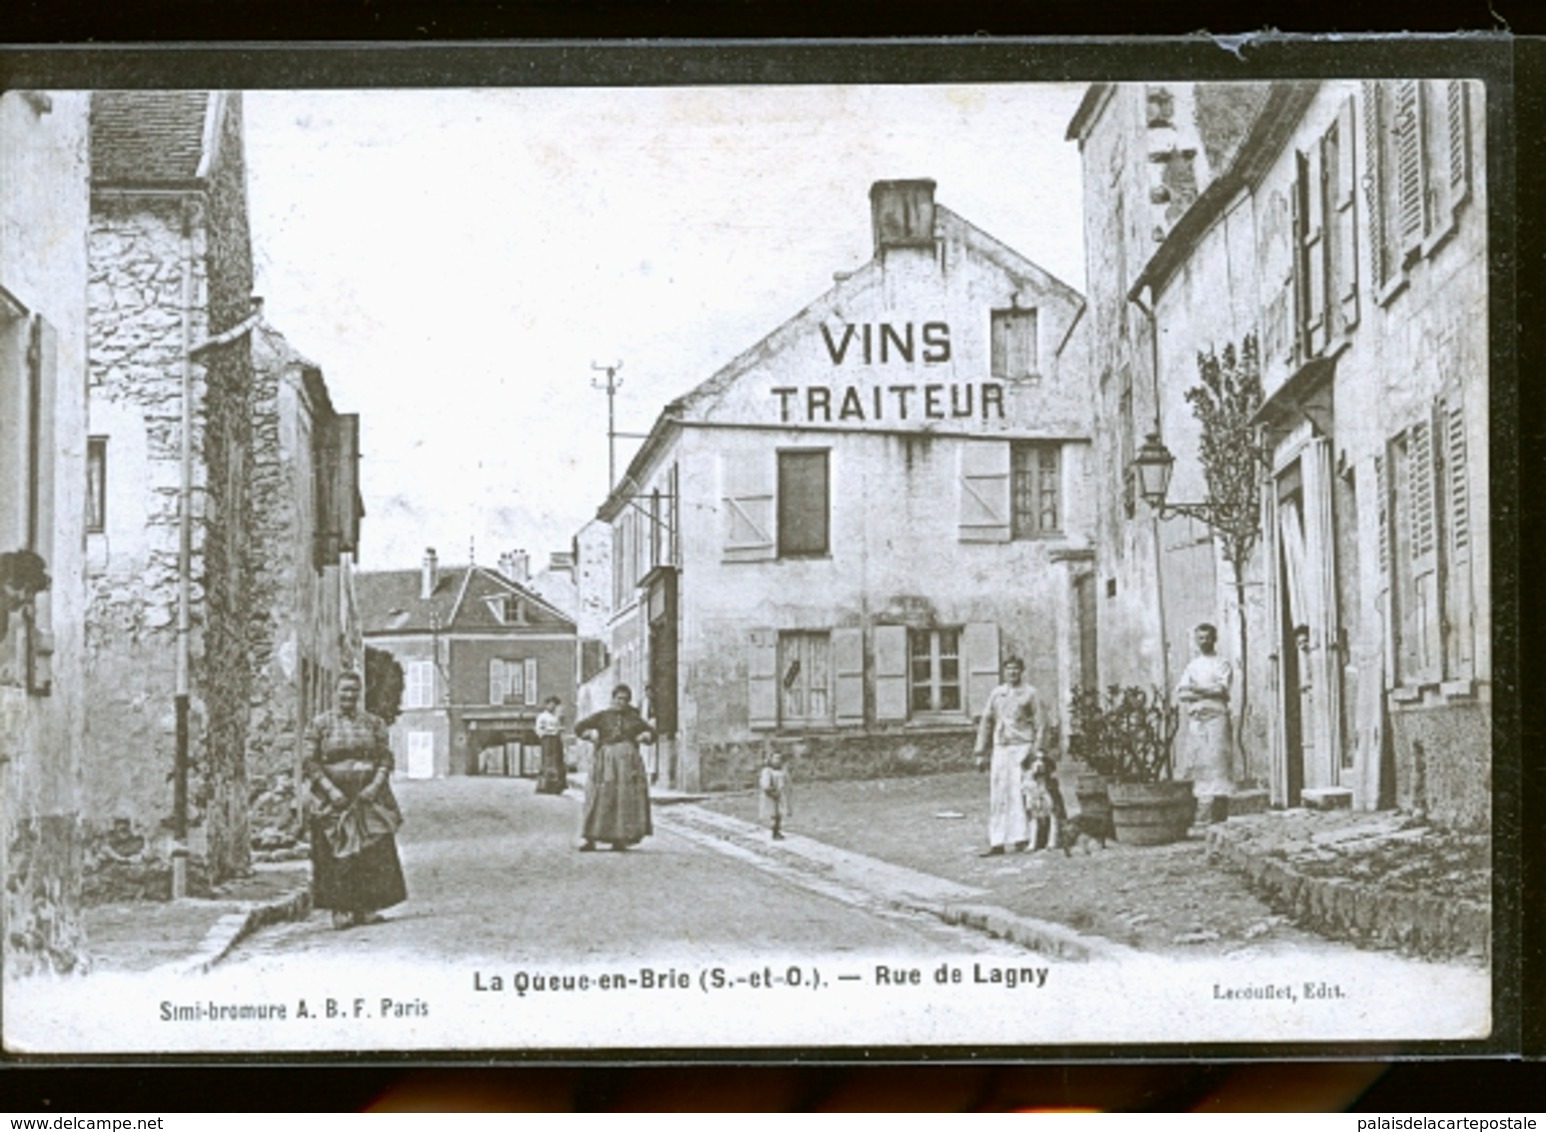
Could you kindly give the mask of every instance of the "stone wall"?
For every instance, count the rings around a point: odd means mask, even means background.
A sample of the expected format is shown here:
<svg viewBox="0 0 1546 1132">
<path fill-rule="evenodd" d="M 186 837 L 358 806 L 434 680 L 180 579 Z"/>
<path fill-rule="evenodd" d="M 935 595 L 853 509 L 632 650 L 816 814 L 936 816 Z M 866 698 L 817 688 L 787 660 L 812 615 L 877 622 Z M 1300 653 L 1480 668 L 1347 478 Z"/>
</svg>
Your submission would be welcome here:
<svg viewBox="0 0 1546 1132">
<path fill-rule="evenodd" d="M 923 775 L 968 769 L 973 765 L 974 731 L 959 729 L 911 732 L 905 730 L 861 735 L 850 734 L 808 735 L 795 739 L 754 739 L 743 742 L 723 742 L 700 745 L 696 750 L 702 789 L 709 791 L 745 789 L 755 786 L 759 770 L 772 750 L 782 751 L 794 782 L 870 779 L 910 775 Z"/>
<path fill-rule="evenodd" d="M 89 235 L 89 374 L 92 433 L 108 437 L 109 525 L 89 546 L 91 580 L 86 624 L 87 680 L 93 706 L 87 740 L 87 868 L 122 863 L 124 846 L 134 858 L 164 859 L 171 819 L 178 580 L 178 500 L 180 476 L 183 352 L 183 224 L 187 213 L 191 272 L 189 336 L 194 343 L 240 322 L 250 311 L 251 276 L 238 100 L 232 96 L 207 192 L 178 197 L 102 193 L 93 203 Z M 190 663 L 190 823 L 214 881 L 247 870 L 245 736 L 252 687 L 247 652 L 246 480 L 251 431 L 252 364 L 245 343 L 216 347 L 191 370 L 193 472 Z"/>
<path fill-rule="evenodd" d="M 104 197 L 94 201 L 89 236 L 89 372 L 92 433 L 107 436 L 109 497 L 107 530 L 91 537 L 90 598 L 86 622 L 86 679 L 94 707 L 88 723 L 85 821 L 93 845 L 121 820 L 158 855 L 171 811 L 170 775 L 174 749 L 173 696 L 177 608 L 178 510 L 182 356 L 181 201 Z M 197 578 L 202 566 L 201 524 L 195 524 L 193 570 Z M 194 241 L 194 295 L 198 294 L 202 241 Z M 195 461 L 195 488 L 206 484 L 202 462 Z M 191 725 L 197 735 L 203 704 L 195 702 Z M 201 396 L 202 376 L 195 374 L 195 396 Z"/>
<path fill-rule="evenodd" d="M 1424 815 L 1440 827 L 1483 830 L 1491 826 L 1492 778 L 1487 754 L 1491 749 L 1490 704 L 1476 702 L 1465 704 L 1430 694 L 1429 704 L 1406 706 L 1391 712 L 1397 807 Z"/>
</svg>

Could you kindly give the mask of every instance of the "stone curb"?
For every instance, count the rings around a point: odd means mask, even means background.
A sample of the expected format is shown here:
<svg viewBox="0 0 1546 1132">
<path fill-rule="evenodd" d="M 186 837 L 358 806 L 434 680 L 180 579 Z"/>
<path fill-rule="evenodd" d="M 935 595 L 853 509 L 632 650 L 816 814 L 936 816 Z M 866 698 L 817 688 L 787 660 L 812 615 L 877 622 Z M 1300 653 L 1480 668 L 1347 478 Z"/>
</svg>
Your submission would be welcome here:
<svg viewBox="0 0 1546 1132">
<path fill-rule="evenodd" d="M 879 888 L 867 888 L 868 893 L 886 907 L 911 914 L 929 916 L 951 926 L 960 927 L 1013 942 L 1046 957 L 1075 962 L 1132 960 L 1142 953 L 1101 937 L 1088 936 L 1062 925 L 1013 913 L 999 906 L 971 901 L 930 899 L 920 895 L 887 894 Z M 734 845 L 735 856 L 760 869 L 770 859 L 762 842 L 741 843 L 692 827 L 672 823 L 670 831 L 721 852 Z M 887 866 L 882 859 L 841 851 L 855 859 L 865 859 Z M 742 825 L 746 823 L 720 816 L 721 824 Z M 849 889 L 859 886 L 850 878 L 843 883 Z M 957 882 L 944 882 L 957 889 L 968 889 Z M 820 863 L 801 854 L 801 859 L 816 865 Z M 838 894 L 836 898 L 853 904 L 850 898 Z M 797 836 L 796 842 L 807 840 Z"/>
<path fill-rule="evenodd" d="M 1207 833 L 1207 854 L 1247 879 L 1248 885 L 1269 903 L 1310 929 L 1361 944 L 1393 947 L 1406 954 L 1435 959 L 1463 956 L 1491 957 L 1491 908 L 1473 901 L 1445 900 L 1424 893 L 1392 891 L 1338 877 L 1315 877 L 1299 872 L 1288 860 L 1249 851 L 1227 826 L 1214 826 Z"/>
<path fill-rule="evenodd" d="M 251 905 L 242 910 L 225 914 L 213 925 L 193 955 L 171 966 L 180 974 L 204 974 L 230 955 L 240 941 L 261 928 L 277 923 L 304 919 L 311 911 L 310 882 L 284 896 Z"/>
<path fill-rule="evenodd" d="M 1143 953 L 1106 939 L 1084 935 L 1061 925 L 1016 914 L 994 905 L 974 904 L 949 904 L 917 909 L 931 914 L 948 924 L 965 927 L 1014 942 L 1047 957 L 1076 962 L 1105 961 L 1130 961 L 1141 957 Z"/>
</svg>

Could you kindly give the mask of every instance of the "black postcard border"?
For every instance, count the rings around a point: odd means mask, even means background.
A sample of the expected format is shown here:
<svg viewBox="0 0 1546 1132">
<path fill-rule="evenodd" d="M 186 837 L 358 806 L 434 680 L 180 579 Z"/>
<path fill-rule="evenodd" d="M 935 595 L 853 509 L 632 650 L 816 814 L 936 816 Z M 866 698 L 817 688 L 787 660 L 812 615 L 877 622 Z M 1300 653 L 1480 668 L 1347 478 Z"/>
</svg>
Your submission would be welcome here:
<svg viewBox="0 0 1546 1132">
<path fill-rule="evenodd" d="M 1518 220 L 1541 215 L 1541 127 L 1546 125 L 1546 43 L 1522 41 L 1508 34 L 1300 36 L 1266 33 L 1243 37 L 990 39 L 582 41 L 430 43 L 315 43 L 269 42 L 0 48 L 0 89 L 243 89 L 474 86 L 589 86 L 866 83 L 895 84 L 1194 79 L 1233 80 L 1414 77 L 1480 77 L 1487 85 L 1492 422 L 1494 708 L 1493 1034 L 1476 1041 L 1019 1046 L 742 1048 L 565 1050 L 369 1051 L 307 1055 L 281 1053 L 142 1056 L 0 1055 L 0 1066 L 312 1066 L 319 1067 L 737 1065 L 936 1063 L 951 1065 L 1162 1061 L 1193 1065 L 1298 1059 L 1373 1060 L 1535 1057 L 1546 1051 L 1546 1020 L 1524 992 L 1543 955 L 1538 922 L 1541 852 L 1526 820 L 1525 793 L 1537 802 L 1543 785 L 1540 769 L 1523 763 L 1523 736 L 1541 733 L 1522 719 L 1520 536 L 1531 527 L 1522 511 L 1520 440 L 1543 435 L 1538 396 L 1521 397 L 1519 360 L 1540 332 L 1525 312 L 1539 308 L 1539 257 L 1524 254 L 1541 226 Z M 1528 935 L 1522 933 L 1526 906 L 1533 910 Z"/>
</svg>

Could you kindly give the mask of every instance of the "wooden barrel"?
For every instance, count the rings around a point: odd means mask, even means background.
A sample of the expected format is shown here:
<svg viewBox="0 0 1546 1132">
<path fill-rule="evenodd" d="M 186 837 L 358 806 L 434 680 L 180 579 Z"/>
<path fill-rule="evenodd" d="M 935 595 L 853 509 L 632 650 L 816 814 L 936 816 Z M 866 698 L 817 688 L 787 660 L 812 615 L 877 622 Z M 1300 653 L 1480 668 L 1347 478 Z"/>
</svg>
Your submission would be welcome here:
<svg viewBox="0 0 1546 1132">
<path fill-rule="evenodd" d="M 1078 805 L 1078 812 L 1084 817 L 1084 829 L 1092 834 L 1102 830 L 1107 837 L 1114 836 L 1111 820 L 1111 808 L 1108 791 L 1108 781 L 1103 775 L 1089 773 L 1077 775 L 1075 779 L 1075 795 Z"/>
<path fill-rule="evenodd" d="M 1135 846 L 1153 846 L 1171 843 L 1184 837 L 1194 818 L 1196 805 L 1191 780 L 1152 783 L 1112 783 L 1107 787 L 1116 838 L 1120 843 Z"/>
</svg>

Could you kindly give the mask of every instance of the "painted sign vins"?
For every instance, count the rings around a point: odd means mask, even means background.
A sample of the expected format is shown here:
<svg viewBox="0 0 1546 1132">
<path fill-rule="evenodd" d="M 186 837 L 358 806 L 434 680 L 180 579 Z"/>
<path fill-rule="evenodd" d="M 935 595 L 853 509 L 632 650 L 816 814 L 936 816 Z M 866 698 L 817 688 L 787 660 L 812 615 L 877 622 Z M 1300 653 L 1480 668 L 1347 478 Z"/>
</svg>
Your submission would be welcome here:
<svg viewBox="0 0 1546 1132">
<path fill-rule="evenodd" d="M 1003 385 L 996 383 L 897 383 L 892 384 L 780 386 L 770 390 L 778 398 L 780 423 L 814 423 L 935 420 L 1004 417 Z M 847 323 L 839 332 L 823 324 L 820 329 L 827 354 L 834 367 L 907 364 L 937 365 L 951 361 L 950 326 L 942 320 L 921 323 Z"/>
<path fill-rule="evenodd" d="M 866 364 L 887 364 L 893 359 L 912 363 L 918 351 L 914 336 L 914 323 L 908 322 L 899 329 L 890 323 L 846 325 L 840 335 L 835 335 L 827 325 L 821 325 L 821 331 L 829 355 L 834 366 L 844 365 L 854 347 L 858 346 L 858 356 L 853 359 Z M 922 361 L 928 365 L 950 361 L 949 326 L 945 322 L 925 322 L 921 327 Z"/>
</svg>

